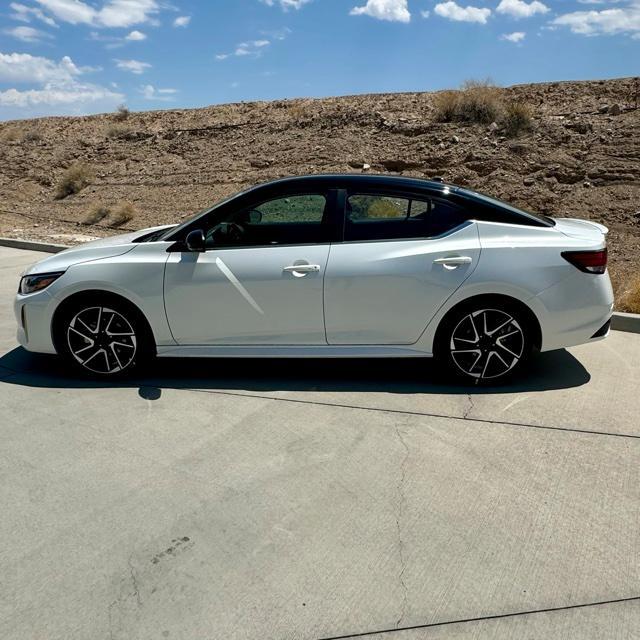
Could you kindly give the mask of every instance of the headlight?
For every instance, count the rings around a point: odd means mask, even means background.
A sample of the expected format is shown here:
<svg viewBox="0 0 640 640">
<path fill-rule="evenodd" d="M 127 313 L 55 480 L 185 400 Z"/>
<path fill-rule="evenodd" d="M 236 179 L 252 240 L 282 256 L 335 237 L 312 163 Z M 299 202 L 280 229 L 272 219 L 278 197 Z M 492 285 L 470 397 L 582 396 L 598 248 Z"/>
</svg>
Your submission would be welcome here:
<svg viewBox="0 0 640 640">
<path fill-rule="evenodd" d="M 55 272 L 51 273 L 30 275 L 22 277 L 19 289 L 19 293 L 23 295 L 30 294 L 44 289 L 50 285 L 60 277 L 65 272 Z"/>
</svg>

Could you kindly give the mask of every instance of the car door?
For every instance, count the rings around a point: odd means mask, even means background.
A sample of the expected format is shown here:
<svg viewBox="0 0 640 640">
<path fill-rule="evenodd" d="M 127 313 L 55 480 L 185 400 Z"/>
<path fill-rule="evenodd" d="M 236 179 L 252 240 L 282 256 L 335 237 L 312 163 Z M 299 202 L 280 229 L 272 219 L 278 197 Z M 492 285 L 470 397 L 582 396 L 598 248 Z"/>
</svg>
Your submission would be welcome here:
<svg viewBox="0 0 640 640">
<path fill-rule="evenodd" d="M 165 268 L 164 296 L 167 316 L 174 339 L 181 345 L 311 345 L 326 344 L 323 311 L 323 281 L 330 245 L 335 228 L 332 219 L 335 196 L 329 192 L 280 194 L 263 201 L 247 203 L 239 209 L 225 212 L 222 218 L 213 218 L 206 229 L 206 251 L 199 253 L 177 251 L 170 253 Z"/>
<path fill-rule="evenodd" d="M 464 208 L 448 201 L 445 196 L 429 197 L 383 192 L 354 191 L 345 193 L 345 216 L 344 243 L 332 245 L 325 280 L 325 318 L 328 343 L 336 345 L 387 344 L 412 344 L 416 342 L 433 316 L 448 297 L 457 290 L 476 268 L 480 254 L 479 238 L 476 224 L 469 220 Z"/>
</svg>

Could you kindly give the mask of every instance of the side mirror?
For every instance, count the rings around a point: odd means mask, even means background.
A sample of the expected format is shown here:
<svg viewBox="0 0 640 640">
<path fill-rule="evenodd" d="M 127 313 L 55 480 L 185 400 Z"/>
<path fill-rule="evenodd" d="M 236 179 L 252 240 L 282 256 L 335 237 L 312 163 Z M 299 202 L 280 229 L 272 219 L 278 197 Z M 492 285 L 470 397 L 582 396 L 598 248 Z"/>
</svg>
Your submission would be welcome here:
<svg viewBox="0 0 640 640">
<path fill-rule="evenodd" d="M 256 209 L 253 209 L 249 211 L 248 219 L 249 218 L 248 222 L 251 224 L 257 224 L 261 223 L 263 217 L 261 211 L 260 211 Z"/>
<path fill-rule="evenodd" d="M 198 229 L 190 232 L 187 236 L 185 242 L 188 251 L 193 252 L 205 252 L 205 235 L 202 229 Z"/>
</svg>

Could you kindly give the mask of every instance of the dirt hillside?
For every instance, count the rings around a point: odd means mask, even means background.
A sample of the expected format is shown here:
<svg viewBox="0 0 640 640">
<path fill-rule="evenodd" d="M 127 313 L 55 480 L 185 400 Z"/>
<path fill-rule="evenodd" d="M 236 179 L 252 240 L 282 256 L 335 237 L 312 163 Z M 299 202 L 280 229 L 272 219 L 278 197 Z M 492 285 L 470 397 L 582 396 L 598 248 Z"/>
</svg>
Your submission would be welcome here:
<svg viewBox="0 0 640 640">
<path fill-rule="evenodd" d="M 612 279 L 619 294 L 640 270 L 640 98 L 637 79 L 615 80 L 522 85 L 500 90 L 503 98 L 526 102 L 533 112 L 532 128 L 514 137 L 495 124 L 443 123 L 435 118 L 433 93 L 367 95 L 326 99 L 244 103 L 189 110 L 176 110 L 9 122 L 0 124 L 0 236 L 50 240 L 68 244 L 129 229 L 177 221 L 242 188 L 285 175 L 353 171 L 386 172 L 425 177 L 441 176 L 447 181 L 472 187 L 526 208 L 556 216 L 579 216 L 609 225 Z M 77 193 L 58 199 L 57 191 L 65 171 L 80 163 L 88 184 Z M 116 211 L 127 201 L 134 209 L 118 219 Z M 86 224 L 99 218 L 109 212 L 98 224 Z"/>
</svg>

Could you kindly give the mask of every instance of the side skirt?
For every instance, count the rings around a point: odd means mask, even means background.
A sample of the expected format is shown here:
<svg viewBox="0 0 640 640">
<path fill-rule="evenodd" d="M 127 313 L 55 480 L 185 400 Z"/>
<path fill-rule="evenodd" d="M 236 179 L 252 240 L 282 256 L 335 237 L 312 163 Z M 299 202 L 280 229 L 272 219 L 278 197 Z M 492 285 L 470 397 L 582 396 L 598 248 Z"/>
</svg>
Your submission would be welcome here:
<svg viewBox="0 0 640 640">
<path fill-rule="evenodd" d="M 332 345 L 320 346 L 231 346 L 209 345 L 177 346 L 158 346 L 157 351 L 158 357 L 229 358 L 396 358 L 419 357 L 432 357 L 431 353 L 405 347 L 360 345 L 360 346 L 337 346 Z"/>
</svg>

